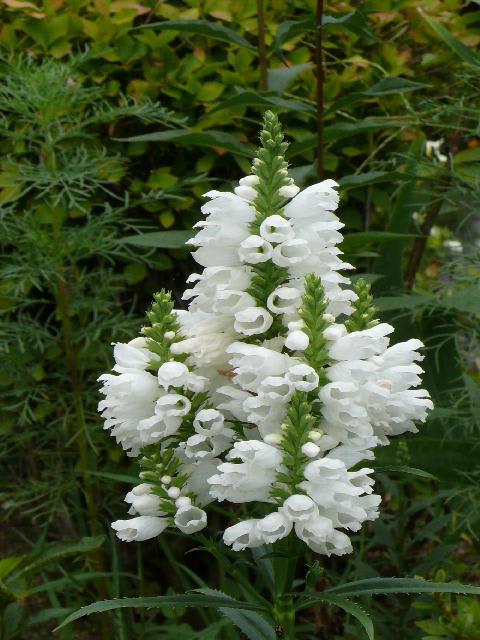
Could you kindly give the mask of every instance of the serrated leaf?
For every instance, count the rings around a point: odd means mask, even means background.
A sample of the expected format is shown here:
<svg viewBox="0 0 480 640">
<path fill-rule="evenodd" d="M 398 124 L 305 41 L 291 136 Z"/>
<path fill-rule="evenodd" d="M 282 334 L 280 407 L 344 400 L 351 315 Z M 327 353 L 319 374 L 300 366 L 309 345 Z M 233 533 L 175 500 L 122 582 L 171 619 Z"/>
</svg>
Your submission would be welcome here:
<svg viewBox="0 0 480 640">
<path fill-rule="evenodd" d="M 147 247 L 151 247 L 169 249 L 176 249 L 184 247 L 186 242 L 195 235 L 195 231 L 189 230 L 173 230 L 169 231 L 165 231 L 146 233 L 129 236 L 121 239 L 122 243 L 138 246 Z"/>
<path fill-rule="evenodd" d="M 222 607 L 218 610 L 225 616 L 247 636 L 251 640 L 275 640 L 275 633 L 273 629 L 261 615 L 253 611 L 242 611 L 226 607 Z"/>
<path fill-rule="evenodd" d="M 256 52 L 256 47 L 245 39 L 242 35 L 218 22 L 200 19 L 194 20 L 189 20 L 171 20 L 147 24 L 141 26 L 142 29 L 148 28 L 149 29 L 153 28 L 165 31 L 165 30 L 186 32 L 204 36 L 237 45 Z"/>
<path fill-rule="evenodd" d="M 366 632 L 369 640 L 374 640 L 374 627 L 373 622 L 369 614 L 356 603 L 343 597 L 330 596 L 324 592 L 325 593 L 316 594 L 310 597 L 310 595 L 305 597 L 305 601 L 300 604 L 296 609 L 301 609 L 309 607 L 316 603 L 326 603 L 334 605 L 342 609 L 357 619 L 360 623 Z"/>
<path fill-rule="evenodd" d="M 424 580 L 413 578 L 392 578 L 370 578 L 356 581 L 337 586 L 326 590 L 325 594 L 342 595 L 348 597 L 355 597 L 363 595 L 369 595 L 393 593 L 451 593 L 480 595 L 480 587 L 455 583 L 449 583 L 431 582 Z"/>
<path fill-rule="evenodd" d="M 218 147 L 245 157 L 252 158 L 254 154 L 254 149 L 251 145 L 241 142 L 232 135 L 228 133 L 211 129 L 199 132 L 192 131 L 188 129 L 175 129 L 163 131 L 154 132 L 117 140 L 128 142 L 172 142 L 189 146 L 201 146 L 210 148 L 214 147 Z"/>
<path fill-rule="evenodd" d="M 227 596 L 210 596 L 197 593 L 191 594 L 145 597 L 113 599 L 96 602 L 81 608 L 70 615 L 57 627 L 57 630 L 78 619 L 95 613 L 99 613 L 126 608 L 145 608 L 150 609 L 174 606 L 210 608 L 218 608 L 224 606 L 237 609 L 256 611 L 265 611 L 265 607 L 252 603 L 235 600 Z"/>
<path fill-rule="evenodd" d="M 441 24 L 427 15 L 419 8 L 420 13 L 424 19 L 450 49 L 451 49 L 466 62 L 478 68 L 480 67 L 480 57 L 470 48 L 453 35 Z"/>
</svg>

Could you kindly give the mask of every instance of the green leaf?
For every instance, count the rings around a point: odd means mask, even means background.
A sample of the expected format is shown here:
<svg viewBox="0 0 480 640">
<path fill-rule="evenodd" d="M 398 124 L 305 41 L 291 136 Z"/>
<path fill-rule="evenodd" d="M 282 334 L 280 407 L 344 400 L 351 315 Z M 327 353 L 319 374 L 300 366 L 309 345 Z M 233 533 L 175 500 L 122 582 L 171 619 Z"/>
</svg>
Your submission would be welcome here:
<svg viewBox="0 0 480 640">
<path fill-rule="evenodd" d="M 366 632 L 369 640 L 374 640 L 374 628 L 372 619 L 358 604 L 345 598 L 328 595 L 324 593 L 316 594 L 312 596 L 308 595 L 297 608 L 297 610 L 303 609 L 317 603 L 324 602 L 337 606 L 357 619 L 360 623 Z"/>
<path fill-rule="evenodd" d="M 245 157 L 252 158 L 254 154 L 254 148 L 250 145 L 239 141 L 232 135 L 223 131 L 213 130 L 208 130 L 197 132 L 187 129 L 174 129 L 172 130 L 154 132 L 126 138 L 116 139 L 117 140 L 129 142 L 172 142 L 189 146 L 218 147 Z"/>
<path fill-rule="evenodd" d="M 480 147 L 476 147 L 478 148 L 466 149 L 460 151 L 453 156 L 454 166 L 480 161 Z"/>
<path fill-rule="evenodd" d="M 404 237 L 411 228 L 413 213 L 419 205 L 415 181 L 409 180 L 401 184 L 391 211 L 386 229 L 386 232 L 397 233 L 401 236 L 385 244 L 383 252 L 373 263 L 373 271 L 383 276 L 374 288 L 375 295 L 403 291 L 403 255 L 408 237 Z M 416 169 L 416 164 L 412 163 L 407 168 L 406 174 L 413 175 Z"/>
<path fill-rule="evenodd" d="M 341 122 L 325 127 L 324 134 L 324 141 L 333 143 L 346 138 L 367 132 L 383 129 L 387 130 L 391 127 L 403 127 L 407 126 L 408 122 L 404 120 L 386 119 L 375 119 L 351 122 Z M 290 158 L 315 148 L 317 143 L 316 134 L 311 134 L 300 140 L 293 142 L 290 146 L 287 154 Z"/>
<path fill-rule="evenodd" d="M 277 29 L 274 46 L 278 54 L 281 54 L 281 48 L 284 43 L 304 33 L 310 32 L 315 30 L 315 20 L 313 16 L 307 16 L 309 17 L 296 21 L 281 21 Z"/>
<path fill-rule="evenodd" d="M 67 557 L 74 555 L 74 556 L 91 551 L 100 547 L 105 540 L 105 536 L 97 536 L 93 537 L 85 537 L 78 541 L 58 543 L 53 543 L 45 546 L 41 551 L 40 556 L 14 573 L 13 578 L 15 580 L 27 574 L 36 572 L 48 565 L 59 561 Z"/>
<path fill-rule="evenodd" d="M 273 629 L 261 615 L 254 611 L 244 611 L 226 607 L 222 607 L 218 610 L 225 616 L 247 636 L 251 640 L 275 640 L 275 633 Z"/>
<path fill-rule="evenodd" d="M 310 63 L 305 63 L 287 67 L 283 67 L 274 69 L 267 69 L 267 82 L 269 90 L 282 94 L 296 77 L 305 71 L 310 69 L 314 66 Z"/>
<path fill-rule="evenodd" d="M 169 249 L 176 249 L 184 247 L 186 242 L 195 235 L 195 231 L 189 230 L 172 230 L 170 231 L 164 231 L 147 233 L 130 236 L 121 239 L 122 243 L 138 246 L 147 247 L 151 247 Z"/>
<path fill-rule="evenodd" d="M 441 24 L 427 15 L 420 9 L 419 10 L 423 18 L 442 40 L 449 47 L 460 57 L 469 64 L 479 68 L 480 66 L 480 57 L 470 48 L 453 35 Z"/>
<path fill-rule="evenodd" d="M 105 472 L 97 471 L 87 471 L 86 474 L 111 480 L 124 483 L 133 484 L 138 483 L 138 476 L 131 475 L 118 473 L 114 473 L 106 471 Z"/>
<path fill-rule="evenodd" d="M 442 307 L 469 314 L 476 314 L 480 313 L 480 283 L 476 283 L 463 289 L 458 290 L 451 296 L 443 298 L 439 303 Z"/>
<path fill-rule="evenodd" d="M 212 607 L 217 608 L 226 606 L 230 608 L 255 611 L 266 611 L 266 608 L 260 605 L 235 600 L 227 596 L 210 596 L 197 593 L 190 594 L 146 597 L 113 599 L 96 602 L 81 608 L 70 615 L 57 627 L 57 630 L 78 619 L 94 613 L 101 613 L 107 611 L 117 610 L 123 608 L 146 608 L 150 609 L 174 606 L 189 607 Z"/>
<path fill-rule="evenodd" d="M 322 18 L 322 25 L 342 25 L 357 35 L 368 39 L 371 41 L 376 39 L 374 35 L 369 31 L 364 15 L 358 11 L 344 13 L 324 14 Z M 316 30 L 316 22 L 314 16 L 311 15 L 306 18 L 296 21 L 287 21 L 281 22 L 277 30 L 274 45 L 277 54 L 281 55 L 281 48 L 284 43 L 304 33 L 312 32 Z"/>
<path fill-rule="evenodd" d="M 350 234 L 344 237 L 341 247 L 343 251 L 348 252 L 357 248 L 361 248 L 365 245 L 373 243 L 383 243 L 395 239 L 408 239 L 417 236 L 410 234 L 402 234 L 380 231 L 367 231 L 363 232 L 358 232 Z"/>
<path fill-rule="evenodd" d="M 298 100 L 286 99 L 277 96 L 264 93 L 260 93 L 251 91 L 243 91 L 229 98 L 222 102 L 209 112 L 212 113 L 219 110 L 241 107 L 245 107 L 258 106 L 268 108 L 273 107 L 290 111 L 314 113 L 315 109 L 312 105 Z"/>
<path fill-rule="evenodd" d="M 431 480 L 438 480 L 438 478 L 432 474 L 422 469 L 420 469 L 402 465 L 398 465 L 376 466 L 374 463 L 373 466 L 376 472 L 395 472 L 414 476 Z"/>
<path fill-rule="evenodd" d="M 369 595 L 393 593 L 451 593 L 480 595 L 480 587 L 455 583 L 439 583 L 413 578 L 370 578 L 344 584 L 326 590 L 326 594 L 342 595 L 348 597 L 357 597 L 363 595 Z"/>
<path fill-rule="evenodd" d="M 371 171 L 361 174 L 355 174 L 343 176 L 339 181 L 340 186 L 344 188 L 354 188 L 376 183 L 387 182 L 393 183 L 394 181 L 398 181 L 404 178 L 403 174 L 395 171 Z"/>
<path fill-rule="evenodd" d="M 429 88 L 430 85 L 398 77 L 386 77 L 381 80 L 369 88 L 361 93 L 365 96 L 372 96 L 389 95 Z"/>
<path fill-rule="evenodd" d="M 10 556 L 1 560 L 0 561 L 0 579 L 4 578 L 16 568 L 24 559 L 25 555 L 19 556 Z"/>
<path fill-rule="evenodd" d="M 73 575 L 67 575 L 66 577 L 46 582 L 45 581 L 29 590 L 29 595 L 37 593 L 48 592 L 63 591 L 67 588 L 71 588 L 80 589 L 82 583 L 103 578 L 111 578 L 112 574 L 111 572 L 89 572 L 85 573 L 76 573 Z M 130 574 L 124 573 L 118 573 L 117 576 L 125 576 L 134 577 Z"/>
<path fill-rule="evenodd" d="M 423 307 L 435 305 L 436 301 L 434 297 L 427 294 L 412 293 L 408 295 L 390 296 L 375 298 L 375 305 L 382 311 L 389 311 L 401 309 L 419 309 Z"/>
<path fill-rule="evenodd" d="M 171 20 L 142 25 L 140 29 L 149 28 L 153 28 L 161 30 L 179 31 L 183 32 L 192 33 L 223 41 L 256 51 L 256 47 L 235 31 L 218 22 L 198 19 L 199 20 Z"/>
</svg>

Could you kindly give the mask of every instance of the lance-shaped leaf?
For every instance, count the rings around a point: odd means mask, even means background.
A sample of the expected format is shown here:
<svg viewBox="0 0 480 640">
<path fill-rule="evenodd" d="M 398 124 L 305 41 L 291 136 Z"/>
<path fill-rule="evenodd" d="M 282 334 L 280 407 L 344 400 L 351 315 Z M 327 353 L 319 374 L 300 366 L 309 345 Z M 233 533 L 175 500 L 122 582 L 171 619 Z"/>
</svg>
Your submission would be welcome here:
<svg viewBox="0 0 480 640">
<path fill-rule="evenodd" d="M 59 629 L 78 619 L 95 613 L 99 613 L 126 608 L 145 608 L 150 609 L 177 606 L 181 607 L 206 608 L 212 608 L 227 607 L 233 609 L 238 609 L 254 611 L 266 611 L 266 607 L 253 603 L 249 603 L 235 600 L 227 596 L 217 595 L 205 595 L 198 593 L 189 593 L 191 594 L 129 598 L 125 598 L 99 601 L 86 606 L 74 612 L 65 619 L 56 629 Z"/>
<path fill-rule="evenodd" d="M 452 50 L 467 63 L 480 69 L 480 57 L 470 48 L 453 35 L 440 23 L 424 13 L 421 9 L 419 9 L 420 13 L 424 19 L 443 41 Z"/>
<path fill-rule="evenodd" d="M 122 244 L 123 243 L 137 246 L 170 249 L 175 249 L 182 248 L 185 244 L 196 232 L 189 230 L 172 230 L 170 231 L 165 231 L 145 233 L 128 236 L 121 239 Z"/>
<path fill-rule="evenodd" d="M 200 19 L 194 20 L 169 20 L 143 25 L 138 28 L 154 28 L 160 30 L 180 31 L 204 36 L 237 45 L 251 50 L 256 52 L 256 47 L 235 31 L 218 22 L 214 22 Z"/>
<path fill-rule="evenodd" d="M 210 148 L 216 147 L 230 151 L 236 154 L 250 158 L 253 156 L 254 151 L 253 147 L 240 141 L 231 134 L 221 131 L 216 130 L 194 131 L 187 129 L 175 129 L 164 131 L 154 132 L 126 138 L 117 139 L 121 141 L 134 142 L 171 142 L 188 146 L 202 146 Z"/>
<path fill-rule="evenodd" d="M 325 594 L 339 595 L 347 597 L 354 597 L 368 595 L 396 593 L 451 593 L 480 595 L 480 587 L 455 583 L 450 583 L 430 582 L 425 580 L 414 578 L 400 578 L 393 577 L 389 578 L 370 578 L 356 581 L 337 586 L 326 590 Z"/>
<path fill-rule="evenodd" d="M 305 609 L 318 603 L 326 603 L 331 604 L 340 608 L 358 620 L 366 632 L 369 640 L 374 640 L 374 628 L 372 620 L 369 614 L 362 609 L 358 604 L 344 597 L 332 596 L 325 593 L 321 593 L 319 594 L 305 595 L 305 599 L 301 601 L 299 605 L 296 606 L 297 610 Z"/>
</svg>

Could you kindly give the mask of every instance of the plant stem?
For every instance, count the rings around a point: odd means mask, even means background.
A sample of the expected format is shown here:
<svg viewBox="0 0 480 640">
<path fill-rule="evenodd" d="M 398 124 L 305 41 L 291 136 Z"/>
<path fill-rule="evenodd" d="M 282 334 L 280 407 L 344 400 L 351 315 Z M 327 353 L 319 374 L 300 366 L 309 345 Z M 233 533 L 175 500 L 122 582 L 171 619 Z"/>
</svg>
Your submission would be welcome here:
<svg viewBox="0 0 480 640">
<path fill-rule="evenodd" d="M 432 228 L 436 222 L 438 217 L 443 200 L 440 196 L 438 199 L 429 209 L 420 229 L 420 236 L 415 239 L 406 270 L 405 281 L 405 288 L 409 291 L 413 288 L 416 274 L 420 266 L 421 260 Z M 446 185 L 447 181 L 446 175 L 440 176 L 439 187 L 439 191 Z"/>
<path fill-rule="evenodd" d="M 260 90 L 267 90 L 267 65 L 265 39 L 265 20 L 263 0 L 257 0 L 257 11 L 258 33 L 258 54 L 260 74 L 259 86 Z"/>
<path fill-rule="evenodd" d="M 295 609 L 293 598 L 287 594 L 292 592 L 297 558 L 297 548 L 295 535 L 290 534 L 288 538 L 280 541 L 274 544 L 275 551 L 278 555 L 273 559 L 274 575 L 274 599 L 273 612 L 275 623 L 282 629 L 284 640 L 295 640 Z"/>
<path fill-rule="evenodd" d="M 323 129 L 324 97 L 324 78 L 323 55 L 323 28 L 322 24 L 324 7 L 324 0 L 317 0 L 316 15 L 315 60 L 316 58 L 316 88 L 317 110 L 317 179 L 322 180 L 324 173 L 324 161 L 323 157 L 324 151 L 324 133 Z"/>
</svg>

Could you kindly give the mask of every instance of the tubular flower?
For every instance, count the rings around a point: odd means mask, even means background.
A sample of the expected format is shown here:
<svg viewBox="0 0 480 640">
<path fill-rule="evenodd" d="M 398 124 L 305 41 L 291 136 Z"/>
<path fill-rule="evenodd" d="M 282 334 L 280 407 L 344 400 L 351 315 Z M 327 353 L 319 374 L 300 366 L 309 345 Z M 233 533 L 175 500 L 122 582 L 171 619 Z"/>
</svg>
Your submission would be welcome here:
<svg viewBox="0 0 480 640">
<path fill-rule="evenodd" d="M 176 312 L 167 293 L 157 294 L 141 337 L 114 347 L 115 364 L 111 373 L 101 376 L 103 398 L 99 404 L 106 426 L 129 455 L 140 458 L 140 483 L 126 494 L 131 520 L 119 520 L 112 525 L 122 540 L 145 540 L 160 534 L 167 527 L 175 527 L 184 534 L 195 534 L 207 525 L 207 505 L 215 501 L 246 506 L 232 509 L 233 522 L 224 531 L 223 541 L 237 551 L 271 543 L 294 534 L 316 553 L 342 555 L 353 550 L 348 533 L 358 531 L 364 522 L 378 518 L 380 497 L 373 492 L 372 470 L 360 463 L 374 458 L 374 448 L 388 444 L 391 437 L 417 429 L 417 423 L 425 421 L 432 404 L 427 391 L 421 388 L 421 342 L 415 339 L 392 345 L 393 326 L 378 322 L 367 282 L 360 279 L 353 286 L 343 272 L 353 267 L 341 259 L 342 224 L 335 213 L 339 203 L 337 183 L 330 179 L 300 190 L 290 177 L 284 157 L 286 146 L 276 116 L 267 111 L 259 149 L 250 174 L 241 179 L 233 193 L 210 191 L 192 244 L 194 258 L 204 271 L 190 276 L 184 296 L 189 308 Z"/>
</svg>

